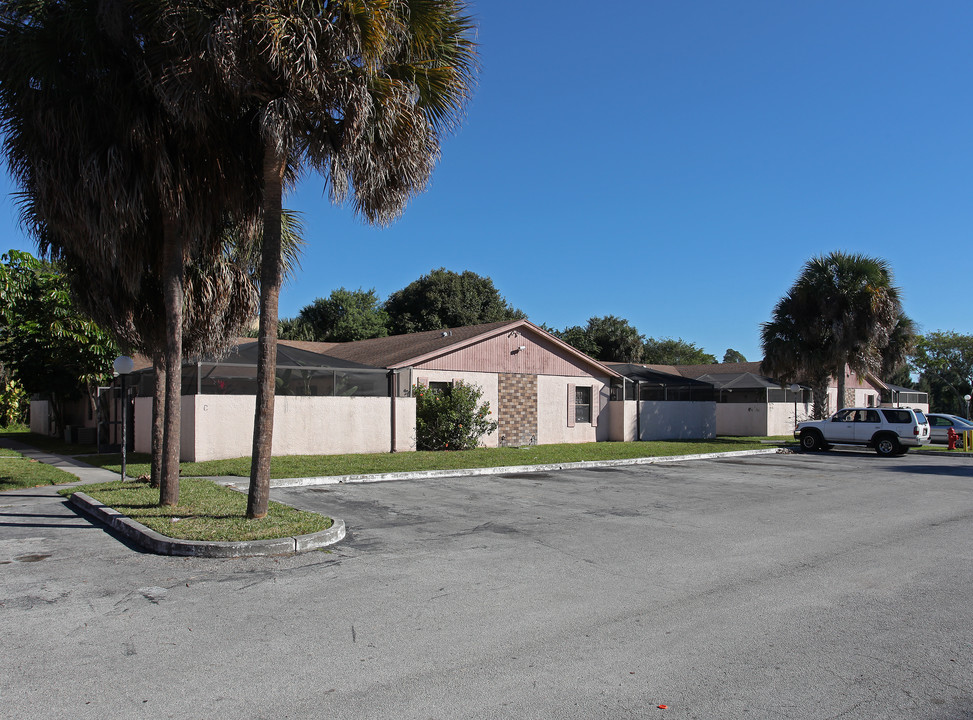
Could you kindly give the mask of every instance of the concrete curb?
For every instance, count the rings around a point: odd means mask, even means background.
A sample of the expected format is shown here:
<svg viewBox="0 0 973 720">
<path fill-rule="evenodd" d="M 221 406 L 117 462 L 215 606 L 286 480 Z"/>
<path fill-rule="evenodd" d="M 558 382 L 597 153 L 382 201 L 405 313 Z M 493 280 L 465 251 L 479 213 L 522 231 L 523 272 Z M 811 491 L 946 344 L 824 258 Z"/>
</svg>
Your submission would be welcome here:
<svg viewBox="0 0 973 720">
<path fill-rule="evenodd" d="M 598 461 L 587 461 L 551 464 L 508 466 L 465 469 L 441 470 L 334 476 L 327 476 L 300 478 L 271 479 L 270 484 L 272 488 L 302 487 L 307 486 L 354 483 L 368 483 L 404 480 L 464 477 L 505 474 L 637 465 L 704 460 L 755 455 L 777 454 L 780 448 L 662 457 L 651 457 Z"/>
<path fill-rule="evenodd" d="M 344 538 L 346 532 L 344 520 L 335 519 L 331 528 L 313 534 L 275 539 L 235 542 L 215 542 L 182 540 L 169 537 L 156 532 L 109 507 L 82 492 L 75 492 L 70 497 L 69 502 L 84 512 L 114 529 L 140 546 L 154 553 L 165 555 L 222 558 L 276 555 L 304 552 L 332 545 Z"/>
</svg>

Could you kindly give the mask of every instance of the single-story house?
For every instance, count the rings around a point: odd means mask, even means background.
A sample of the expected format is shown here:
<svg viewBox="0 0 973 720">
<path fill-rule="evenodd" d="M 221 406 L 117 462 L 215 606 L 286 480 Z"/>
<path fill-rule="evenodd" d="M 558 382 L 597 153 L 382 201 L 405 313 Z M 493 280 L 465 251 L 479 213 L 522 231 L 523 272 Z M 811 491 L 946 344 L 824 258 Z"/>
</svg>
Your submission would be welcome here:
<svg viewBox="0 0 973 720">
<path fill-rule="evenodd" d="M 321 351 L 348 361 L 367 363 L 410 376 L 411 383 L 433 387 L 461 382 L 478 385 L 498 424 L 498 430 L 482 439 L 486 446 L 523 446 L 533 444 L 576 443 L 610 439 L 611 431 L 608 405 L 612 380 L 619 377 L 618 373 L 526 320 L 516 320 L 441 330 L 428 331 L 345 343 L 301 343 L 301 347 L 319 346 Z M 411 392 L 411 386 L 402 386 L 397 391 L 404 395 Z"/>
<path fill-rule="evenodd" d="M 278 455 L 405 451 L 415 449 L 415 384 L 437 387 L 462 382 L 479 386 L 499 428 L 481 440 L 487 446 L 524 446 L 533 444 L 576 443 L 615 439 L 635 439 L 614 428 L 612 419 L 627 403 L 609 403 L 612 383 L 621 375 L 524 319 L 344 343 L 279 341 L 273 452 Z M 184 363 L 181 459 L 195 461 L 243 456 L 251 453 L 256 382 L 256 340 L 242 338 L 226 358 Z M 134 449 L 148 452 L 151 438 L 152 372 L 150 367 L 131 379 L 139 388 L 134 403 Z"/>
</svg>

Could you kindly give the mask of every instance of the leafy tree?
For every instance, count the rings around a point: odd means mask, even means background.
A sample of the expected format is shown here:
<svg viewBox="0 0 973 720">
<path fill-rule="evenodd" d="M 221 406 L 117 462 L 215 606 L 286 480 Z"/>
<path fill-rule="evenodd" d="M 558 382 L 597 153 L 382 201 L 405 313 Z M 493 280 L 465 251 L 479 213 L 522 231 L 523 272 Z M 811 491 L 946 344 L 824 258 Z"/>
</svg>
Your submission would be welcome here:
<svg viewBox="0 0 973 720">
<path fill-rule="evenodd" d="M 973 335 L 960 334 L 953 331 L 935 331 L 917 337 L 910 364 L 911 368 L 920 374 L 920 387 L 930 393 L 931 406 L 950 410 L 965 417 L 968 413 L 968 408 L 963 396 L 971 393 L 973 386 Z"/>
<path fill-rule="evenodd" d="M 859 375 L 892 371 L 904 358 L 912 342 L 913 324 L 902 312 L 898 289 L 894 286 L 890 267 L 884 260 L 838 252 L 808 260 L 792 289 L 777 303 L 771 320 L 762 326 L 763 370 L 783 382 L 804 381 L 814 387 L 816 412 L 822 414 L 825 409 L 819 399 L 830 375 L 838 382 L 838 405 L 845 404 L 845 366 Z"/>
<path fill-rule="evenodd" d="M 723 364 L 734 363 L 745 363 L 747 361 L 744 355 L 738 351 L 731 348 L 728 348 L 725 353 L 722 362 Z"/>
<path fill-rule="evenodd" d="M 596 359 L 607 362 L 640 362 L 642 358 L 644 337 L 624 319 L 611 315 L 603 317 L 591 317 L 585 326 L 574 326 L 566 328 L 562 331 L 552 331 L 552 333 L 582 352 Z"/>
<path fill-rule="evenodd" d="M 576 349 L 584 353 L 593 358 L 598 358 L 600 352 L 600 348 L 589 334 L 586 327 L 578 326 L 571 326 L 561 331 L 551 330 L 552 334 L 571 345 Z"/>
<path fill-rule="evenodd" d="M 107 334 L 89 319 L 78 312 L 70 297 L 66 283 L 55 267 L 24 252 L 12 250 L 0 258 L 0 362 L 27 393 L 50 393 L 55 426 L 59 434 L 64 428 L 63 401 L 87 395 L 93 406 L 96 387 L 111 377 L 113 360 L 118 356 L 118 348 Z"/>
<path fill-rule="evenodd" d="M 585 329 L 585 333 L 590 340 L 598 349 L 596 359 L 608 362 L 627 362 L 636 363 L 641 361 L 643 356 L 643 337 L 636 328 L 629 324 L 627 320 L 611 315 L 590 318 Z"/>
<path fill-rule="evenodd" d="M 440 267 L 421 277 L 404 288 L 395 292 L 386 300 L 384 308 L 388 315 L 390 334 L 400 334 L 453 327 L 457 327 L 524 318 L 525 314 L 509 305 L 496 289 L 491 279 L 469 271 L 458 273 Z"/>
<path fill-rule="evenodd" d="M 481 403 L 482 392 L 477 386 L 460 382 L 444 390 L 434 390 L 422 385 L 415 385 L 417 450 L 466 450 L 478 447 L 481 438 L 497 429 L 498 423 L 490 418 L 490 403 Z"/>
<path fill-rule="evenodd" d="M 361 289 L 350 291 L 342 287 L 333 291 L 327 299 L 319 298 L 302 309 L 297 320 L 302 329 L 306 327 L 310 330 L 311 340 L 333 342 L 349 342 L 387 336 L 388 315 L 382 308 L 374 289 L 367 291 Z"/>
<path fill-rule="evenodd" d="M 693 343 L 678 339 L 667 338 L 657 339 L 650 337 L 645 343 L 643 360 L 646 364 L 667 365 L 685 365 L 716 364 L 716 357 L 708 353 Z"/>
<path fill-rule="evenodd" d="M 0 363 L 0 428 L 12 427 L 26 422 L 28 418 L 29 406 L 29 395 L 18 381 L 10 376 L 4 367 Z"/>
<path fill-rule="evenodd" d="M 282 340 L 305 341 L 314 341 L 314 333 L 312 327 L 298 316 L 294 318 L 280 318 L 278 322 L 277 331 L 278 339 Z M 258 334 L 257 328 L 252 328 L 246 336 L 256 338 Z"/>
</svg>

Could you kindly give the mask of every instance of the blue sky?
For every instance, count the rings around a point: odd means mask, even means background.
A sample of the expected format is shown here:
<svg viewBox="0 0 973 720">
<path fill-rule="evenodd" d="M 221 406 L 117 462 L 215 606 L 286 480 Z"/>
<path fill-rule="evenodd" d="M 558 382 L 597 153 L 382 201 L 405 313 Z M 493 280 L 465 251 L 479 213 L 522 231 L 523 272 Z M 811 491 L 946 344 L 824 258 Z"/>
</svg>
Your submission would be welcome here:
<svg viewBox="0 0 973 720">
<path fill-rule="evenodd" d="M 478 1 L 470 6 L 479 23 L 482 71 L 464 126 L 447 141 L 429 189 L 389 229 L 367 227 L 346 208 L 328 204 L 320 177 L 308 176 L 284 204 L 303 213 L 308 243 L 301 272 L 281 293 L 280 315 L 286 317 L 337 287 L 375 289 L 382 298 L 436 267 L 490 276 L 501 293 L 533 321 L 562 329 L 608 313 L 626 318 L 646 336 L 684 338 L 720 358 L 730 346 L 752 360 L 760 359 L 759 328 L 810 257 L 838 250 L 882 257 L 891 264 L 908 313 L 923 330 L 972 331 L 964 301 L 973 264 L 973 103 L 971 99 L 973 4 L 965 0 L 854 0 L 793 3 L 776 0 L 627 0 L 604 4 L 543 0 L 518 3 Z M 9 180 L 0 179 L 0 248 L 34 249 L 19 229 Z"/>
</svg>

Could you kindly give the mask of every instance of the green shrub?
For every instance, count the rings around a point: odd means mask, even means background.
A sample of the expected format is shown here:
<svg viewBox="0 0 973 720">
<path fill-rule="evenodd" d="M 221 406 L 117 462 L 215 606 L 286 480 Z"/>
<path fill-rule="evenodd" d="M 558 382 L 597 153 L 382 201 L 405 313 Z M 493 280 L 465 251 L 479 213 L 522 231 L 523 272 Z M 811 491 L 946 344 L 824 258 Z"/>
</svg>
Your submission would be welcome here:
<svg viewBox="0 0 973 720">
<path fill-rule="evenodd" d="M 29 407 L 29 396 L 22 386 L 16 379 L 4 378 L 0 374 L 0 426 L 5 428 L 19 425 L 27 421 Z"/>
<path fill-rule="evenodd" d="M 460 382 L 442 390 L 432 390 L 426 386 L 416 385 L 414 391 L 417 403 L 416 410 L 417 450 L 468 450 L 478 447 L 481 437 L 496 430 L 499 423 L 490 419 L 490 406 L 488 402 L 480 403 L 482 392 L 478 386 Z"/>
</svg>

